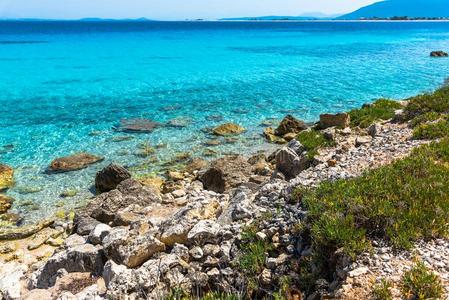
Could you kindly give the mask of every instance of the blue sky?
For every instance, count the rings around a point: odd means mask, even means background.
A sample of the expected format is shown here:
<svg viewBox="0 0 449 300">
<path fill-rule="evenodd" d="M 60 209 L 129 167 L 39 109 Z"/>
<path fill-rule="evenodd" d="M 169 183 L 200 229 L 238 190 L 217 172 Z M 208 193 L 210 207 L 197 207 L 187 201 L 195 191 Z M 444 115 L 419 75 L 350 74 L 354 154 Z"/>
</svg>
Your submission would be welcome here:
<svg viewBox="0 0 449 300">
<path fill-rule="evenodd" d="M 374 2 L 373 0 L 0 0 L 0 18 L 44 18 L 75 19 L 87 17 L 116 18 L 132 18 L 145 17 L 155 19 L 171 20 L 193 18 L 204 18 L 209 19 L 227 17 L 273 15 L 298 15 L 309 12 L 320 12 L 328 14 L 345 13 Z"/>
</svg>

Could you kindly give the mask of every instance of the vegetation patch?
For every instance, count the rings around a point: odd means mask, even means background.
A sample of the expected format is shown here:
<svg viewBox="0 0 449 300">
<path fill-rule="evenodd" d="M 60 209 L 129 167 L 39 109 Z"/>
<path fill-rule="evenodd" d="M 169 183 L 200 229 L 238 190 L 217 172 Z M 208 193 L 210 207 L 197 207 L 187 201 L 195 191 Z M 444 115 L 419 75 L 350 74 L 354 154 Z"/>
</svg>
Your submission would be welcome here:
<svg viewBox="0 0 449 300">
<path fill-rule="evenodd" d="M 402 105 L 396 101 L 385 99 L 380 99 L 371 104 L 366 105 L 359 109 L 352 109 L 349 113 L 351 120 L 351 126 L 354 127 L 358 126 L 362 128 L 366 128 L 378 120 L 387 120 L 393 118 L 395 114 L 395 110 L 402 108 Z"/>
<path fill-rule="evenodd" d="M 413 119 L 417 116 L 432 112 L 437 113 L 449 113 L 449 86 L 445 86 L 437 90 L 432 93 L 427 93 L 416 96 L 408 99 L 409 103 L 405 109 L 405 112 L 409 120 Z"/>
<path fill-rule="evenodd" d="M 441 280 L 438 275 L 432 272 L 425 266 L 423 262 L 419 261 L 413 266 L 413 268 L 403 274 L 402 281 L 401 289 L 403 296 L 407 299 L 440 299 L 443 294 L 443 286 Z"/>
<path fill-rule="evenodd" d="M 424 123 L 417 126 L 413 129 L 413 137 L 417 139 L 434 139 L 446 137 L 449 137 L 449 121 L 447 120 L 441 119 L 441 120 L 429 123 Z"/>
<path fill-rule="evenodd" d="M 393 286 L 391 282 L 385 279 L 381 279 L 378 283 L 374 285 L 373 289 L 372 294 L 374 300 L 390 300 L 394 299 L 392 294 L 391 289 Z"/>
<path fill-rule="evenodd" d="M 416 149 L 409 157 L 378 169 L 369 171 L 357 178 L 332 182 L 324 182 L 318 188 L 303 195 L 302 203 L 309 212 L 309 221 L 310 233 L 315 249 L 323 255 L 328 257 L 338 249 L 349 255 L 353 256 L 369 248 L 371 239 L 385 239 L 398 248 L 409 248 L 416 239 L 424 238 L 444 237 L 448 235 L 449 211 L 449 147 L 449 139 L 445 139 L 440 142 L 436 142 Z"/>
<path fill-rule="evenodd" d="M 309 156 L 311 158 L 318 154 L 318 149 L 326 147 L 331 147 L 335 145 L 335 142 L 326 138 L 322 132 L 314 130 L 310 130 L 308 131 L 304 131 L 298 134 L 297 136 L 297 140 L 303 145 Z"/>
</svg>

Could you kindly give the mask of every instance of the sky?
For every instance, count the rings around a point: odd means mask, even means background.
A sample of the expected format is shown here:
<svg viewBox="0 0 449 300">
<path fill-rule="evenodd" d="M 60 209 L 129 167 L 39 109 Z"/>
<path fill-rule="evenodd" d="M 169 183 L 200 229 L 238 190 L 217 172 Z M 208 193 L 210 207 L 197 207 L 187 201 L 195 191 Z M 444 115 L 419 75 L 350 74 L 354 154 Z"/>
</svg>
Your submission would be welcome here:
<svg viewBox="0 0 449 300">
<path fill-rule="evenodd" d="M 340 14 L 350 12 L 362 6 L 376 2 L 372 0 L 0 0 L 0 18 L 35 18 L 58 19 L 76 19 L 89 17 L 108 18 L 138 18 L 143 17 L 162 20 L 174 20 L 195 19 L 199 18 L 211 19 L 230 17 L 274 15 L 287 15 L 292 16 L 310 12 L 319 12 L 327 14 Z"/>
</svg>

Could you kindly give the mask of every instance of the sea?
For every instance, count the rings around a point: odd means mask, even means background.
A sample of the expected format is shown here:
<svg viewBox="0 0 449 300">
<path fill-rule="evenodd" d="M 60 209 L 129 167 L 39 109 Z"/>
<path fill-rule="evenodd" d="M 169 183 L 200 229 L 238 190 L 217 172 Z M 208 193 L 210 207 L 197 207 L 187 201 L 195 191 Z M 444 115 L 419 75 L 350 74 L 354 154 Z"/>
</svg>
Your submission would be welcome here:
<svg viewBox="0 0 449 300">
<path fill-rule="evenodd" d="M 52 215 L 62 209 L 69 210 L 79 205 L 94 195 L 93 185 L 96 172 L 111 162 L 126 166 L 137 176 L 159 174 L 180 155 L 210 159 L 230 153 L 250 154 L 270 147 L 261 135 L 266 125 L 277 124 L 287 113 L 307 122 L 315 122 L 321 113 L 346 111 L 379 98 L 402 99 L 439 88 L 449 76 L 449 59 L 428 57 L 432 50 L 449 50 L 449 22 L 167 22 L 137 21 L 0 21 L 0 163 L 12 166 L 15 171 L 15 186 L 6 192 L 15 199 L 11 212 L 19 214 L 27 224 Z M 82 170 L 51 175 L 46 171 L 52 159 L 85 151 L 103 157 L 104 161 Z M 161 124 L 151 133 L 128 133 L 117 130 L 121 120 L 147 119 Z M 226 122 L 234 122 L 244 127 L 247 132 L 233 139 L 218 139 L 210 135 L 210 128 Z M 69 191 L 73 197 L 61 197 L 61 193 Z"/>
</svg>

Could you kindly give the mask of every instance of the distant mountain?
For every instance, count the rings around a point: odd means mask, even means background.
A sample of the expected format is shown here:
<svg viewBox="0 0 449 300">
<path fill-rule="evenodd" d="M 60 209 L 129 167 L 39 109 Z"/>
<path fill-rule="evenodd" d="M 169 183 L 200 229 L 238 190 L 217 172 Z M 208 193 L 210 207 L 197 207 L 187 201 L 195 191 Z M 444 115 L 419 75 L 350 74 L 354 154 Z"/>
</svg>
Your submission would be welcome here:
<svg viewBox="0 0 449 300">
<path fill-rule="evenodd" d="M 449 18 L 449 0 L 388 0 L 379 2 L 373 4 L 359 9 L 351 13 L 339 17 L 336 19 L 350 20 L 368 18 L 390 18 L 397 17 L 420 18 Z"/>
</svg>

